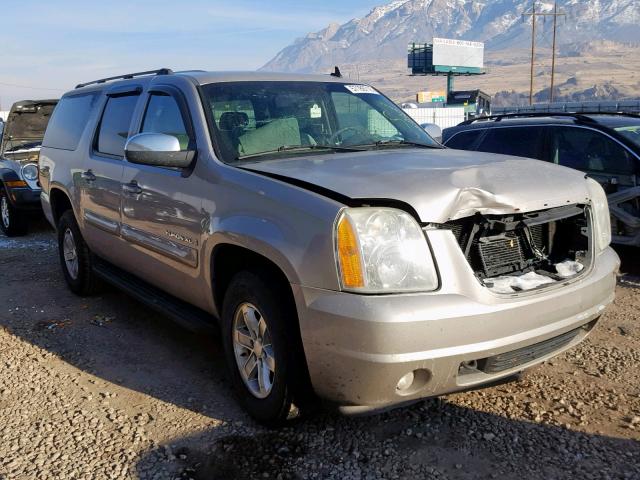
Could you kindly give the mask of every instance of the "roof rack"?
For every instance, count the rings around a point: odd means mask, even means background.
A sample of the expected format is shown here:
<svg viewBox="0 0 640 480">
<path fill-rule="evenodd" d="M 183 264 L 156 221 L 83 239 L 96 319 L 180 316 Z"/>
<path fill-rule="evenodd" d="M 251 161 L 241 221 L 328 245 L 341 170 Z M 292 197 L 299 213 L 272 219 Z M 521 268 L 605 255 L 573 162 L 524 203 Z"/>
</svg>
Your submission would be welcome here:
<svg viewBox="0 0 640 480">
<path fill-rule="evenodd" d="M 76 89 L 84 87 L 89 85 L 105 83 L 109 81 L 121 79 L 131 79 L 138 76 L 149 75 L 168 75 L 173 73 L 172 69 L 166 68 L 162 68 L 160 69 L 140 72 L 121 75 L 100 79 L 84 83 L 79 84 L 75 87 Z"/>
<path fill-rule="evenodd" d="M 589 122 L 591 120 L 585 117 L 583 113 L 551 112 L 523 112 L 519 113 L 514 113 L 491 115 L 472 119 L 462 122 L 461 125 L 467 125 L 478 121 L 489 120 L 500 121 L 505 118 L 532 117 L 569 117 Z"/>
<path fill-rule="evenodd" d="M 592 112 L 578 112 L 574 113 L 568 112 L 524 112 L 500 114 L 476 118 L 464 121 L 459 125 L 468 125 L 478 121 L 489 120 L 500 121 L 505 118 L 534 117 L 567 117 L 588 123 L 596 123 L 593 119 L 588 116 L 593 115 L 613 115 L 628 116 L 636 118 L 640 118 L 640 115 L 624 112 L 617 112 L 596 111 Z"/>
</svg>

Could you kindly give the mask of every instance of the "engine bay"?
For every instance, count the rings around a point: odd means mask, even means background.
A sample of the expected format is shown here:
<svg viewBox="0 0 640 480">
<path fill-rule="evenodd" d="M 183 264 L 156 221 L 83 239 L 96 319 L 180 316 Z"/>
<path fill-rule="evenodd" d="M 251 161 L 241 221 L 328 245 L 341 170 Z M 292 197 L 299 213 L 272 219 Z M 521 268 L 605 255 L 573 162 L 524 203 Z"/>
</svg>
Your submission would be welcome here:
<svg viewBox="0 0 640 480">
<path fill-rule="evenodd" d="M 537 288 L 578 276 L 590 264 L 590 226 L 588 209 L 582 205 L 571 205 L 541 211 L 501 216 L 477 214 L 473 216 L 447 222 L 445 226 L 451 230 L 475 274 L 482 284 L 496 293 L 513 293 Z"/>
</svg>

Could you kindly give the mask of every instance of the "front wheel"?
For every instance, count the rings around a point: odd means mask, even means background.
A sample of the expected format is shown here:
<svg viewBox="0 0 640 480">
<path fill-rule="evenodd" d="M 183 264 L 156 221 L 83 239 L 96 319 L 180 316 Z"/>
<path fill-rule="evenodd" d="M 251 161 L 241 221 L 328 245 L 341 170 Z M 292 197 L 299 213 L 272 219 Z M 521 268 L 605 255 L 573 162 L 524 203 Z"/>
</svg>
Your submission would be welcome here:
<svg viewBox="0 0 640 480">
<path fill-rule="evenodd" d="M 224 298 L 222 319 L 224 350 L 232 382 L 241 403 L 248 413 L 258 421 L 268 425 L 280 425 L 287 419 L 293 398 L 294 369 L 291 361 L 296 353 L 296 342 L 290 340 L 292 336 L 287 330 L 287 315 L 291 314 L 274 282 L 250 272 L 240 272 L 232 279 Z"/>
<path fill-rule="evenodd" d="M 27 222 L 24 216 L 20 216 L 19 213 L 11 203 L 8 197 L 6 190 L 0 185 L 0 228 L 6 236 L 10 237 L 21 236 L 27 234 Z"/>
<path fill-rule="evenodd" d="M 59 256 L 62 269 L 66 282 L 70 289 L 78 295 L 83 296 L 91 295 L 97 291 L 99 282 L 92 267 L 92 263 L 93 259 L 92 254 L 84 240 L 77 224 L 73 211 L 67 210 L 61 217 L 58 223 L 58 238 Z"/>
</svg>

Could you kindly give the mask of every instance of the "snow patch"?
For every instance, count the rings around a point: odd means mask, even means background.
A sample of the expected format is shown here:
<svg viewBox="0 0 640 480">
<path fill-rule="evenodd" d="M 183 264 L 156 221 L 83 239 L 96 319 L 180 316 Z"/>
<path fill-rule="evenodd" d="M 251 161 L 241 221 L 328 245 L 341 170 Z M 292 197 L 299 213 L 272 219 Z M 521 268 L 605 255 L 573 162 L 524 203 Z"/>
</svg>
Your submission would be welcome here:
<svg viewBox="0 0 640 480">
<path fill-rule="evenodd" d="M 483 280 L 483 284 L 493 292 L 501 294 L 510 294 L 534 289 L 544 285 L 556 283 L 556 279 L 532 271 L 522 275 L 507 275 Z M 572 277 L 578 274 L 584 269 L 584 265 L 579 262 L 571 260 L 566 260 L 555 265 L 558 276 L 563 279 Z"/>
<path fill-rule="evenodd" d="M 3 235 L 0 235 L 0 249 L 14 249 L 37 250 L 49 250 L 56 247 L 56 242 L 54 238 L 47 239 L 27 238 L 9 238 Z"/>
<path fill-rule="evenodd" d="M 507 294 L 534 289 L 542 285 L 553 283 L 555 282 L 552 278 L 541 275 L 535 272 L 529 272 L 520 276 L 510 275 L 488 279 L 484 281 L 485 285 L 494 293 Z"/>
<path fill-rule="evenodd" d="M 569 260 L 564 261 L 555 265 L 556 270 L 559 276 L 563 278 L 571 277 L 582 271 L 584 267 L 581 263 L 575 261 Z"/>
<path fill-rule="evenodd" d="M 386 5 L 374 8 L 368 16 L 375 23 L 383 17 L 389 13 L 399 8 L 410 0 L 396 0 Z"/>
</svg>

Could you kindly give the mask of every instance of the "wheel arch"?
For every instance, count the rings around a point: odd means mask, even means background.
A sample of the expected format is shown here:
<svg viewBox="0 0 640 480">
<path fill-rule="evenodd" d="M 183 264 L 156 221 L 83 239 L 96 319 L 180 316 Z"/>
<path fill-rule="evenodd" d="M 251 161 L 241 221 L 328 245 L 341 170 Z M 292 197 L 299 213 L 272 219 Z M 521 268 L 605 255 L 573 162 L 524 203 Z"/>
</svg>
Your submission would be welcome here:
<svg viewBox="0 0 640 480">
<path fill-rule="evenodd" d="M 221 315 L 224 295 L 231 280 L 236 273 L 244 270 L 267 274 L 277 279 L 290 295 L 293 302 L 293 292 L 291 288 L 291 280 L 283 267 L 263 253 L 241 244 L 230 242 L 220 242 L 212 250 L 208 264 L 214 303 L 217 311 Z"/>
<path fill-rule="evenodd" d="M 70 210 L 74 211 L 73 205 L 67 192 L 58 186 L 52 186 L 49 192 L 49 200 L 51 207 L 52 216 L 56 227 L 61 217 L 65 211 Z"/>
<path fill-rule="evenodd" d="M 21 179 L 19 175 L 13 169 L 5 167 L 1 167 L 0 170 L 0 187 L 7 193 L 7 197 L 11 205 L 14 205 L 14 200 L 10 194 L 8 187 L 5 184 L 5 182 L 16 181 L 20 181 Z"/>
<path fill-rule="evenodd" d="M 292 373 L 297 380 L 293 386 L 295 403 L 300 407 L 307 408 L 312 406 L 316 399 L 309 373 L 304 345 L 302 339 L 301 331 L 294 294 L 290 280 L 284 270 L 275 262 L 266 256 L 244 246 L 232 243 L 220 243 L 213 249 L 210 259 L 210 267 L 213 295 L 215 306 L 221 318 L 224 298 L 228 286 L 236 273 L 243 271 L 249 271 L 268 281 L 275 281 L 279 283 L 279 289 L 285 297 L 286 307 L 294 315 L 287 315 L 285 321 L 290 322 L 285 326 L 289 330 L 289 334 L 297 360 L 292 366 Z"/>
</svg>

